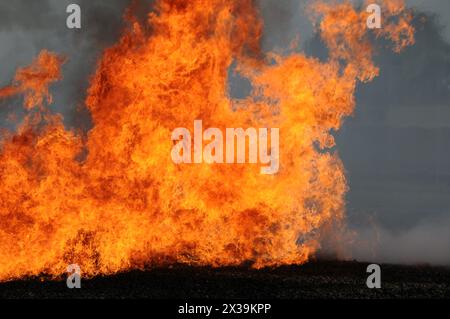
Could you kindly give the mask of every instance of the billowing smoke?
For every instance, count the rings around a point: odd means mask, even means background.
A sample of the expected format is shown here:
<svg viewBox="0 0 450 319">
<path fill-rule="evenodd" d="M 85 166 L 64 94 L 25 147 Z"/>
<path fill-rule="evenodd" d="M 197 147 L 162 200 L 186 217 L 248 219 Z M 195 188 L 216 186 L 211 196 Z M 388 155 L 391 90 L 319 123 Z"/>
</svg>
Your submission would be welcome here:
<svg viewBox="0 0 450 319">
<path fill-rule="evenodd" d="M 357 91 L 357 109 L 354 117 L 348 119 L 346 124 L 337 137 L 338 148 L 345 164 L 350 188 L 347 198 L 347 213 L 350 226 L 357 232 L 353 248 L 353 258 L 393 262 L 450 264 L 450 196 L 450 87 L 450 45 L 440 15 L 416 12 L 415 24 L 416 30 L 416 44 L 405 51 L 401 57 L 381 48 L 376 61 L 383 71 L 369 86 L 360 86 Z M 316 42 L 315 47 L 321 48 Z"/>
</svg>

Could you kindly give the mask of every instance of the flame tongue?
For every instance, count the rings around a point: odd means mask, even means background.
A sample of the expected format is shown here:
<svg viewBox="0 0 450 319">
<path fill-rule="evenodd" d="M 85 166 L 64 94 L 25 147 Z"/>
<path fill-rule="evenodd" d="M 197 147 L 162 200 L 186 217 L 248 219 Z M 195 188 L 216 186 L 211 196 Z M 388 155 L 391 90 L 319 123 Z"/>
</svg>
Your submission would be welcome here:
<svg viewBox="0 0 450 319">
<path fill-rule="evenodd" d="M 104 274 L 154 264 L 181 262 L 200 265 L 236 265 L 250 260 L 256 267 L 305 262 L 318 247 L 318 229 L 343 219 L 346 185 L 343 167 L 337 155 L 320 149 L 332 147 L 334 142 L 329 129 L 339 129 L 344 117 L 352 113 L 354 105 L 353 95 L 357 79 L 370 80 L 378 72 L 371 60 L 371 51 L 365 28 L 360 28 L 366 14 L 356 12 L 348 3 L 332 7 L 322 4 L 315 6 L 313 11 L 324 15 L 319 28 L 330 49 L 330 60 L 325 63 L 298 53 L 285 56 L 271 55 L 270 64 L 258 48 L 263 25 L 251 0 L 176 1 L 160 0 L 149 17 L 150 35 L 135 20 L 119 43 L 105 52 L 91 83 L 86 103 L 92 115 L 94 125 L 85 144 L 75 133 L 65 130 L 58 116 L 48 116 L 45 126 L 26 119 L 17 133 L 3 136 L 0 157 L 0 280 L 42 273 L 60 275 L 70 263 L 78 263 L 86 275 Z M 250 165 L 175 165 L 171 160 L 171 131 L 177 127 L 191 127 L 195 119 L 201 119 L 206 127 L 280 127 L 280 171 L 276 176 L 260 175 L 258 167 Z M 23 92 L 26 96 L 25 107 L 30 108 L 51 101 L 47 86 L 59 78 L 59 69 L 63 59 L 44 51 L 31 67 L 19 71 L 16 77 L 17 84 L 0 90 L 0 98 Z M 249 97 L 236 102 L 227 94 L 227 73 L 233 61 L 252 84 L 253 90 Z M 392 9 L 392 14 L 401 15 L 401 30 L 393 21 L 384 33 L 400 46 L 412 43 L 397 33 L 410 36 L 412 32 L 404 11 Z M 83 163 L 76 160 L 84 146 L 89 152 Z M 339 17 L 351 17 L 340 22 L 339 31 L 333 27 Z"/>
</svg>

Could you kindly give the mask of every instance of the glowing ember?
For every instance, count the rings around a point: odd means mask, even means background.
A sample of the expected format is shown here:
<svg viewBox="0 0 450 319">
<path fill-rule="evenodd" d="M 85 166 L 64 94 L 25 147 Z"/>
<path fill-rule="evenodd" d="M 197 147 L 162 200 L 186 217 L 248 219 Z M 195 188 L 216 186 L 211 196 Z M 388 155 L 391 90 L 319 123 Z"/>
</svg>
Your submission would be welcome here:
<svg viewBox="0 0 450 319">
<path fill-rule="evenodd" d="M 337 130 L 354 109 L 354 91 L 357 80 L 370 80 L 379 72 L 372 62 L 372 51 L 365 24 L 368 13 L 355 11 L 349 3 L 336 5 L 316 4 L 311 8 L 311 14 L 320 18 L 319 30 L 330 51 L 330 58 L 325 63 L 297 52 L 285 56 L 261 53 L 259 46 L 263 24 L 253 0 L 158 0 L 148 18 L 149 29 L 131 19 L 132 28 L 123 35 L 118 44 L 104 52 L 85 101 L 91 113 L 94 125 L 86 140 L 63 127 L 60 116 L 50 114 L 44 104 L 52 102 L 47 86 L 60 78 L 59 69 L 65 59 L 44 51 L 30 67 L 19 69 L 12 85 L 0 90 L 0 97 L 25 94 L 25 108 L 31 110 L 16 133 L 3 134 L 0 144 L 0 280 L 44 273 L 57 276 L 64 273 L 68 264 L 78 263 L 85 275 L 105 274 L 133 268 L 179 262 L 197 265 L 234 265 L 250 261 L 255 267 L 304 263 L 319 247 L 320 229 L 343 220 L 346 185 L 343 167 L 337 155 L 325 150 L 335 145 L 329 130 Z M 233 164 L 174 164 L 171 158 L 172 147 L 171 132 L 178 127 L 191 127 L 195 119 L 202 119 L 204 127 L 275 127 L 280 129 L 280 165 L 277 175 L 261 175 L 259 165 Z M 411 17 L 405 12 L 401 1 L 389 2 L 383 29 L 374 33 L 391 39 L 397 49 L 412 43 Z M 227 92 L 228 70 L 233 62 L 237 63 L 239 72 L 252 82 L 253 91 L 246 99 L 234 101 Z M 82 152 L 87 152 L 86 159 L 80 160 Z"/>
</svg>

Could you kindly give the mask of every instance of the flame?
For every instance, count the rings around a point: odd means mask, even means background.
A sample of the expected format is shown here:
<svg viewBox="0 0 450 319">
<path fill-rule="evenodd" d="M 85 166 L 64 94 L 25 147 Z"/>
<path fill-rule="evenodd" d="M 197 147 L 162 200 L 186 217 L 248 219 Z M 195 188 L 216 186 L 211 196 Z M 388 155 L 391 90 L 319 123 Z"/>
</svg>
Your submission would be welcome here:
<svg viewBox="0 0 450 319">
<path fill-rule="evenodd" d="M 347 188 L 343 166 L 337 154 L 329 149 L 335 145 L 330 130 L 338 130 L 344 118 L 353 112 L 355 86 L 358 80 L 369 81 L 379 73 L 372 61 L 373 51 L 365 24 L 367 13 L 356 11 L 349 2 L 332 5 L 318 1 L 310 8 L 319 32 L 330 50 L 329 59 L 324 62 L 297 52 L 287 54 L 263 53 L 259 46 L 263 31 L 263 22 L 253 0 L 158 0 L 144 25 L 128 14 L 131 27 L 126 30 L 117 44 L 105 51 L 91 80 L 86 103 L 92 116 L 93 126 L 87 136 L 65 129 L 60 115 L 51 113 L 45 106 L 53 101 L 48 86 L 61 78 L 60 70 L 65 58 L 44 50 L 30 67 L 18 70 L 12 85 L 0 90 L 0 98 L 24 94 L 24 107 L 30 111 L 16 132 L 3 133 L 0 142 L 0 280 L 43 274 L 58 276 L 64 273 L 68 264 L 79 264 L 84 275 L 108 274 L 135 268 L 174 263 L 220 266 L 250 262 L 256 267 L 304 263 L 320 246 L 320 229 L 332 223 L 342 223 L 344 216 L 344 198 Z M 171 131 L 177 127 L 191 128 L 195 119 L 201 119 L 206 127 L 280 127 L 280 169 L 277 175 L 262 175 L 256 165 L 228 164 L 194 164 L 176 165 L 171 160 Z M 386 0 L 388 18 L 383 29 L 374 33 L 392 40 L 395 50 L 413 43 L 411 19 L 400 0 L 396 6 Z M 234 63 L 236 70 L 252 83 L 252 92 L 246 99 L 235 100 L 228 95 L 228 71 Z"/>
</svg>

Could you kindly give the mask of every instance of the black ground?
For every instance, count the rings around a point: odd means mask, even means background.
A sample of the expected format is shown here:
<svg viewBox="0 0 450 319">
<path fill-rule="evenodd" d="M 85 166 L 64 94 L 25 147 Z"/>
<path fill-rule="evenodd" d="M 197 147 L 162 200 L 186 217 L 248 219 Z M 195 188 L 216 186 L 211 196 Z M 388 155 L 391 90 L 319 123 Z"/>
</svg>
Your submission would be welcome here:
<svg viewBox="0 0 450 319">
<path fill-rule="evenodd" d="M 243 267 L 219 268 L 179 266 L 143 271 L 133 271 L 116 275 L 82 280 L 82 289 L 68 289 L 65 280 L 57 281 L 43 281 L 37 278 L 9 282 L 0 284 L 0 298 L 132 298 L 154 298 L 158 299 L 175 298 L 183 299 L 204 298 L 288 299 L 329 298 L 450 298 L 450 268 L 441 267 L 417 266 L 381 265 L 382 273 L 382 289 L 368 289 L 366 285 L 367 274 L 366 271 L 367 263 L 322 261 L 312 262 L 302 266 L 285 266 L 276 268 L 257 270 Z"/>
</svg>

